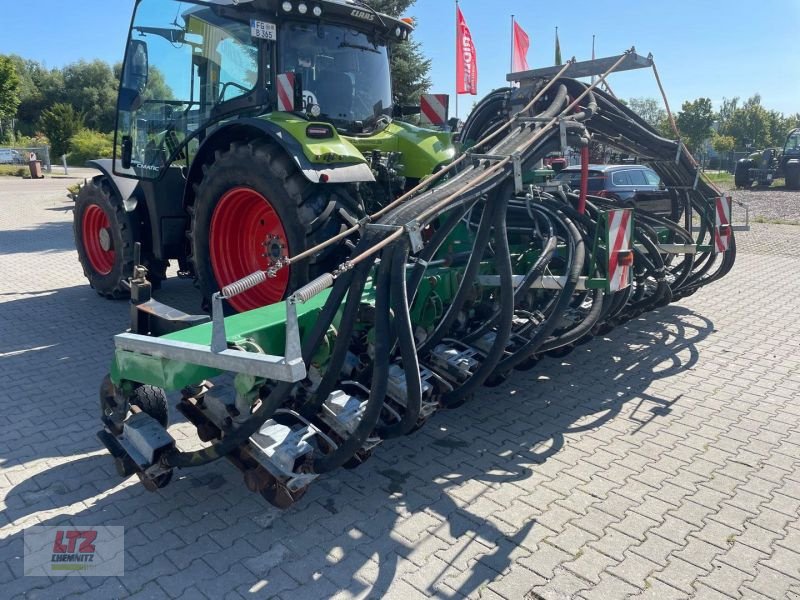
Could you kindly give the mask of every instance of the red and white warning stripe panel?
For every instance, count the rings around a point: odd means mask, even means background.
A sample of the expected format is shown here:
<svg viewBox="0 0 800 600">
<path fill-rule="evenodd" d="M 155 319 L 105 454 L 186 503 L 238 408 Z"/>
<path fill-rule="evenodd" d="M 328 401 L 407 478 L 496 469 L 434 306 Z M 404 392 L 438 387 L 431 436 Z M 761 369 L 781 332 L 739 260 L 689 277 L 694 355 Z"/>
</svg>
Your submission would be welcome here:
<svg viewBox="0 0 800 600">
<path fill-rule="evenodd" d="M 614 292 L 624 289 L 631 284 L 631 274 L 633 263 L 633 250 L 632 246 L 633 222 L 631 209 L 617 209 L 608 211 L 607 216 L 607 246 L 609 250 L 608 281 L 608 291 Z"/>
<path fill-rule="evenodd" d="M 292 112 L 295 110 L 294 99 L 295 74 L 290 72 L 289 73 L 277 74 L 278 110 L 285 112 Z"/>
<path fill-rule="evenodd" d="M 717 197 L 715 200 L 715 226 L 714 253 L 723 253 L 730 248 L 733 233 L 731 225 L 732 203 L 732 199 L 729 195 L 728 197 Z"/>
<path fill-rule="evenodd" d="M 445 94 L 425 94 L 420 97 L 420 121 L 422 125 L 433 126 L 443 126 L 447 123 L 449 107 L 449 95 Z"/>
</svg>

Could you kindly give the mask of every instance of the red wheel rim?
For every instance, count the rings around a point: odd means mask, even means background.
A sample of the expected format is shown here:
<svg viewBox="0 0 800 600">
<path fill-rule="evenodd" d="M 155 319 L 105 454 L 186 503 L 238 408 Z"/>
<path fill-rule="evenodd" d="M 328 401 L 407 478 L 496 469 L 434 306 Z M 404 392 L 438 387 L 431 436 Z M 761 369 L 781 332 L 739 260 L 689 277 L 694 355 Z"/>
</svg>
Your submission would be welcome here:
<svg viewBox="0 0 800 600">
<path fill-rule="evenodd" d="M 82 225 L 83 244 L 88 259 L 93 269 L 100 275 L 107 275 L 112 271 L 115 261 L 115 252 L 112 245 L 112 238 L 110 234 L 110 222 L 105 212 L 99 206 L 92 204 L 87 207 L 83 214 Z M 104 249 L 100 236 L 107 236 L 108 249 Z"/>
<path fill-rule="evenodd" d="M 218 285 L 222 287 L 260 270 L 266 270 L 274 259 L 289 255 L 290 251 L 286 234 L 280 218 L 268 199 L 253 189 L 245 187 L 237 187 L 226 192 L 219 201 L 212 217 L 209 238 L 209 246 L 212 269 Z M 277 276 L 229 300 L 232 307 L 240 312 L 275 303 L 283 299 L 289 283 L 289 268 L 282 268 Z"/>
</svg>

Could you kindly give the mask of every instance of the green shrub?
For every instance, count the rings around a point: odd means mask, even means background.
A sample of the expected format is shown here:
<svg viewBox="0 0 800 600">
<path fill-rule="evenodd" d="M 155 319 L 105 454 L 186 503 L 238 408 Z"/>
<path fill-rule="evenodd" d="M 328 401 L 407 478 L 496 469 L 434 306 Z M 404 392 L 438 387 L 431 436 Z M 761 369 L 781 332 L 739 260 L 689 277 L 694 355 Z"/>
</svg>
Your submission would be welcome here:
<svg viewBox="0 0 800 600">
<path fill-rule="evenodd" d="M 21 167 L 17 165 L 0 165 L 0 176 L 26 177 L 30 177 L 29 168 L 27 167 Z"/>
<path fill-rule="evenodd" d="M 86 161 L 101 158 L 111 158 L 113 154 L 113 133 L 106 134 L 86 129 L 83 129 L 70 139 L 70 144 L 71 152 L 67 155 L 68 163 L 75 166 L 83 166 Z"/>
</svg>

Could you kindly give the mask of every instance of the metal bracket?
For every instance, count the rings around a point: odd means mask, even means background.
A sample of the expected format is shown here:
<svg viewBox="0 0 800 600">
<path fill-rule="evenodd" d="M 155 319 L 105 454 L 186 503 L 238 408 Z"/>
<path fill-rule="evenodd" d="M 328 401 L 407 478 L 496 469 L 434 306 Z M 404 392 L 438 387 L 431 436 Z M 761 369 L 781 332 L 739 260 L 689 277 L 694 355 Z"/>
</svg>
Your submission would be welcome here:
<svg viewBox="0 0 800 600">
<path fill-rule="evenodd" d="M 406 224 L 404 228 L 408 234 L 411 245 L 411 248 L 414 253 L 420 252 L 424 248 L 424 244 L 421 233 L 421 227 L 419 222 L 415 220 Z"/>
<path fill-rule="evenodd" d="M 675 163 L 678 164 L 680 163 L 680 159 L 682 151 L 682 147 L 683 145 L 682 140 L 678 139 L 677 142 L 677 150 L 675 159 Z"/>
<path fill-rule="evenodd" d="M 507 159 L 511 159 L 512 163 L 515 188 L 515 193 L 519 194 L 523 194 L 525 190 L 523 183 L 521 154 L 518 151 L 510 155 L 475 154 L 470 153 L 469 156 L 473 159 L 478 161 L 482 160 L 499 161 Z"/>
<path fill-rule="evenodd" d="M 227 338 L 224 320 L 224 315 L 223 298 L 221 293 L 217 292 L 212 295 L 212 336 L 210 348 L 212 352 L 221 352 L 227 349 Z"/>
<path fill-rule="evenodd" d="M 241 373 L 278 381 L 295 382 L 300 381 L 306 377 L 306 368 L 302 356 L 300 334 L 296 306 L 286 301 L 286 333 L 285 356 L 280 356 L 248 352 L 228 348 L 227 343 L 220 295 L 216 293 L 212 300 L 214 315 L 212 322 L 212 346 L 128 333 L 120 334 L 114 337 L 116 350 L 131 352 L 236 373 Z"/>
<path fill-rule="evenodd" d="M 692 188 L 694 190 L 696 190 L 700 177 L 700 169 L 698 166 L 696 173 L 694 182 Z"/>
</svg>

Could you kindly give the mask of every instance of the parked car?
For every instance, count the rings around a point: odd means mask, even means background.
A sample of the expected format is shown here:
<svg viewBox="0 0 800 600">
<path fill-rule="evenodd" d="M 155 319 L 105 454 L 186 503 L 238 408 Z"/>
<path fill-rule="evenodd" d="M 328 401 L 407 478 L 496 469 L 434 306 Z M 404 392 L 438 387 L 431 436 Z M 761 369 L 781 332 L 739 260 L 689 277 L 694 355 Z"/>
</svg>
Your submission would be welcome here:
<svg viewBox="0 0 800 600">
<path fill-rule="evenodd" d="M 675 219 L 680 211 L 677 197 L 674 193 L 666 189 L 657 173 L 645 165 L 589 165 L 588 194 L 603 197 L 618 201 L 624 206 L 636 208 L 659 215 Z M 567 167 L 555 175 L 553 180 L 564 184 L 574 191 L 580 190 L 581 174 L 580 165 Z"/>
<path fill-rule="evenodd" d="M 652 169 L 643 165 L 589 165 L 589 181 L 588 190 L 590 194 L 624 201 L 631 200 L 638 191 L 657 191 L 665 189 L 659 177 Z M 568 185 L 571 189 L 576 190 L 580 189 L 581 171 L 581 166 L 569 166 L 554 176 L 554 180 Z"/>
<path fill-rule="evenodd" d="M 23 156 L 19 151 L 12 149 L 0 149 L 0 164 L 10 164 L 21 165 L 26 163 Z"/>
</svg>

